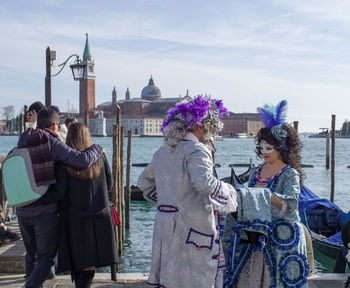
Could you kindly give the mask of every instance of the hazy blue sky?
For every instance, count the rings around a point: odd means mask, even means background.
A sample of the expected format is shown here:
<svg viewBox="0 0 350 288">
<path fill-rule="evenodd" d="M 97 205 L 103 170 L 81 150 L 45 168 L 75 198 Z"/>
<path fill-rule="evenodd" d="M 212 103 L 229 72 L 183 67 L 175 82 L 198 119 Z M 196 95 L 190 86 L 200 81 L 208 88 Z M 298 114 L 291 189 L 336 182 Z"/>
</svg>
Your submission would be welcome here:
<svg viewBox="0 0 350 288">
<path fill-rule="evenodd" d="M 106 1 L 26 0 L 1 0 L 0 9 L 0 106 L 15 105 L 17 113 L 23 104 L 30 104 L 38 99 L 44 102 L 45 50 L 48 45 L 57 52 L 57 64 L 63 62 L 71 53 L 83 54 L 85 33 L 89 33 L 90 46 L 95 63 L 96 81 L 96 104 L 111 100 L 111 93 L 115 85 L 120 99 L 124 97 L 128 86 L 132 97 L 139 97 L 143 87 L 147 85 L 151 74 L 163 97 L 177 97 L 188 89 L 191 96 L 207 93 L 224 100 L 225 105 L 233 112 L 255 112 L 257 107 L 267 103 L 275 103 L 282 99 L 289 100 L 288 121 L 299 120 L 300 131 L 317 131 L 321 127 L 330 127 L 331 114 L 337 114 L 337 128 L 340 128 L 345 118 L 350 118 L 350 1 L 295 0 L 247 1 L 225 0 L 221 1 L 193 0 Z M 66 68 L 63 72 L 52 80 L 52 102 L 66 112 L 68 101 L 78 110 L 79 84 L 73 81 L 70 69 Z M 54 66 L 53 73 L 58 70 Z"/>
</svg>

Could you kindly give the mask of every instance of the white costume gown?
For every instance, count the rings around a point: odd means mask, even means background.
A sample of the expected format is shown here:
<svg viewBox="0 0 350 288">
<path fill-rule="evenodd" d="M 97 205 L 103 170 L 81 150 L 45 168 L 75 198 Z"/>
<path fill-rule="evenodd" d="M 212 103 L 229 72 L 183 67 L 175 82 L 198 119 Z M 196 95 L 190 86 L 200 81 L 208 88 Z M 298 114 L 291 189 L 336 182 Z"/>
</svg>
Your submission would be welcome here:
<svg viewBox="0 0 350 288">
<path fill-rule="evenodd" d="M 144 193 L 144 197 L 158 205 L 154 226 L 152 250 L 152 262 L 148 284 L 156 287 L 177 288 L 195 287 L 200 288 L 222 287 L 222 270 L 225 266 L 220 237 L 220 215 L 222 211 L 228 212 L 235 211 L 237 205 L 236 192 L 232 186 L 222 182 L 216 178 L 210 151 L 204 144 L 200 143 L 195 135 L 189 132 L 185 139 L 179 143 L 174 152 L 169 152 L 165 147 L 161 147 L 154 155 L 153 159 L 140 176 L 138 186 Z"/>
</svg>

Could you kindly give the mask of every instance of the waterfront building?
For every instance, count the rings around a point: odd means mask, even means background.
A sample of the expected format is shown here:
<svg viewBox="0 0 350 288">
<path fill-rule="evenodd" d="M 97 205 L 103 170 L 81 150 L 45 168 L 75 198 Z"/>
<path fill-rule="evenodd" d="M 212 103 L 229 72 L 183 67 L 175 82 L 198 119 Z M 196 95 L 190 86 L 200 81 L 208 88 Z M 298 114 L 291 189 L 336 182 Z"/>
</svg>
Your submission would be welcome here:
<svg viewBox="0 0 350 288">
<path fill-rule="evenodd" d="M 96 109 L 98 111 L 103 111 L 106 118 L 106 135 L 113 135 L 113 126 L 116 122 L 115 117 L 116 103 L 121 108 L 121 126 L 124 126 L 125 131 L 132 130 L 133 135 L 146 136 L 162 136 L 161 127 L 164 118 L 167 114 L 167 111 L 177 103 L 191 100 L 192 98 L 189 96 L 188 91 L 184 97 L 166 98 L 162 98 L 161 91 L 154 83 L 153 76 L 150 77 L 148 85 L 143 88 L 141 92 L 141 97 L 131 97 L 129 87 L 125 94 L 125 99 L 118 99 L 115 87 L 112 92 L 112 101 L 108 101 L 98 105 Z"/>
<path fill-rule="evenodd" d="M 119 99 L 117 93 L 115 86 L 113 87 L 111 101 L 107 101 L 95 106 L 95 80 L 94 67 L 95 63 L 92 56 L 88 38 L 87 33 L 83 57 L 83 62 L 86 66 L 84 77 L 80 82 L 79 99 L 79 115 L 74 115 L 80 122 L 84 122 L 84 114 L 86 110 L 89 114 L 89 130 L 93 136 L 113 136 L 113 127 L 116 123 L 116 105 L 119 105 L 121 112 L 121 126 L 123 126 L 125 131 L 131 130 L 134 135 L 143 136 L 162 136 L 161 127 L 163 121 L 169 109 L 175 106 L 176 103 L 192 100 L 188 91 L 184 97 L 163 98 L 160 90 L 155 84 L 153 77 L 151 76 L 147 85 L 143 88 L 139 97 L 132 97 L 128 87 L 125 93 L 125 97 Z M 262 123 L 257 113 L 236 113 L 230 112 L 228 117 L 223 119 L 224 124 L 224 128 L 220 135 L 227 137 L 234 137 L 238 136 L 253 137 L 262 126 Z M 61 115 L 61 123 L 68 116 L 66 112 Z"/>
<path fill-rule="evenodd" d="M 229 115 L 222 119 L 224 126 L 223 130 L 221 131 L 221 135 L 225 137 L 255 137 L 257 133 L 263 126 L 263 124 L 260 119 L 258 113 L 237 113 L 229 112 Z"/>
</svg>

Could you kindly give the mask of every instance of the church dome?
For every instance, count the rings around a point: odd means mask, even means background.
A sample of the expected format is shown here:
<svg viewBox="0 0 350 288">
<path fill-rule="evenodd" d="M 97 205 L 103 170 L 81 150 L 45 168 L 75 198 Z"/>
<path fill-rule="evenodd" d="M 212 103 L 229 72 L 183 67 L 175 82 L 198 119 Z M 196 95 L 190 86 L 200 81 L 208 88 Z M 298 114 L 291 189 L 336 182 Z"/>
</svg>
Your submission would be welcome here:
<svg viewBox="0 0 350 288">
<path fill-rule="evenodd" d="M 161 98 L 161 93 L 160 89 L 156 86 L 155 87 L 154 82 L 152 76 L 151 77 L 147 86 L 143 88 L 141 94 L 141 98 L 151 100 L 153 100 Z"/>
</svg>

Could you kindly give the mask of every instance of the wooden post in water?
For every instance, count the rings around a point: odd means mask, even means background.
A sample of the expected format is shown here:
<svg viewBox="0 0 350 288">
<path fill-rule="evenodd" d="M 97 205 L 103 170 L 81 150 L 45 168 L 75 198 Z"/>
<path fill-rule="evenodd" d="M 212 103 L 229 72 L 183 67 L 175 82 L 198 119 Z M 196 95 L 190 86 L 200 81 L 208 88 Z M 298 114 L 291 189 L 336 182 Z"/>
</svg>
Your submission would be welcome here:
<svg viewBox="0 0 350 288">
<path fill-rule="evenodd" d="M 28 106 L 26 105 L 24 105 L 24 130 L 26 130 L 27 129 L 26 124 L 28 110 Z"/>
<path fill-rule="evenodd" d="M 5 205 L 6 201 L 4 197 L 5 195 L 3 190 L 3 186 L 2 173 L 1 173 L 0 174 L 0 215 L 1 213 L 0 219 L 2 218 L 3 222 L 5 220 L 6 216 Z M 6 156 L 7 155 L 0 155 L 0 173 L 1 171 L 2 163 L 5 160 Z"/>
<path fill-rule="evenodd" d="M 327 129 L 326 134 L 326 169 L 329 169 L 330 165 L 330 152 L 329 154 L 330 148 L 330 133 Z"/>
<path fill-rule="evenodd" d="M 121 220 L 122 232 L 122 241 L 124 241 L 124 233 L 125 215 L 125 211 L 124 207 L 125 207 L 124 188 L 124 180 L 123 182 L 124 174 L 124 127 L 121 127 L 120 130 L 120 196 L 121 208 L 122 216 Z"/>
<path fill-rule="evenodd" d="M 125 228 L 128 229 L 130 228 L 130 209 L 131 189 L 130 185 L 131 173 L 131 148 L 132 132 L 130 129 L 128 132 L 128 137 L 127 154 L 127 158 L 126 177 L 126 193 L 125 216 Z"/>
<path fill-rule="evenodd" d="M 121 177 L 120 169 L 121 165 L 120 160 L 120 153 L 121 149 L 120 140 L 120 135 L 121 119 L 120 106 L 116 104 L 116 118 L 117 134 L 118 148 L 117 153 L 118 151 L 117 164 L 117 171 L 116 178 L 118 182 L 116 186 L 118 187 L 118 193 L 117 197 L 118 201 L 118 206 L 116 207 L 119 214 L 120 220 L 121 218 L 121 223 L 118 227 L 118 236 L 119 234 L 118 242 L 119 240 L 118 247 L 118 253 L 120 257 L 123 249 L 123 227 L 122 229 L 123 221 L 122 223 L 123 216 L 121 196 L 121 185 L 120 181 Z"/>
<path fill-rule="evenodd" d="M 89 114 L 87 110 L 85 110 L 84 117 L 84 122 L 85 126 L 89 128 Z"/>
<path fill-rule="evenodd" d="M 294 128 L 297 132 L 298 134 L 298 126 L 299 122 L 298 121 L 294 121 L 293 124 Z"/>
<path fill-rule="evenodd" d="M 331 184 L 330 199 L 333 203 L 334 201 L 334 196 L 335 178 L 335 116 L 336 115 L 332 114 L 331 133 Z"/>
<path fill-rule="evenodd" d="M 22 112 L 20 115 L 20 127 L 19 136 L 21 136 L 24 131 L 24 116 Z"/>
<path fill-rule="evenodd" d="M 118 186 L 117 169 L 118 149 L 119 151 L 117 138 L 118 134 L 117 129 L 117 125 L 113 125 L 113 146 L 112 167 L 113 183 L 112 192 L 112 203 L 115 207 L 117 211 L 118 208 Z M 117 250 L 119 250 L 119 231 L 118 227 L 114 226 L 115 232 L 116 242 L 117 246 Z"/>
</svg>

